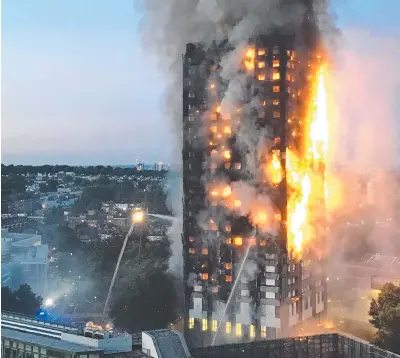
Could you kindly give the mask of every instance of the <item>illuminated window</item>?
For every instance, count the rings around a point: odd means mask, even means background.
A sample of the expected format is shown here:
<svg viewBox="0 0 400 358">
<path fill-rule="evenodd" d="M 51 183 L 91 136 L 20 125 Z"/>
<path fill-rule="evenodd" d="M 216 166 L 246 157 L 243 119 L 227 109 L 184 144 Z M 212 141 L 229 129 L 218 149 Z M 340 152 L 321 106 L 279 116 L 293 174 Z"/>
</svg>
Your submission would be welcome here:
<svg viewBox="0 0 400 358">
<path fill-rule="evenodd" d="M 202 319 L 202 331 L 207 331 L 208 327 L 208 323 L 207 319 Z"/>
<path fill-rule="evenodd" d="M 236 163 L 235 162 L 234 167 L 236 170 L 240 170 L 241 168 L 241 163 Z"/>
<path fill-rule="evenodd" d="M 272 62 L 272 66 L 275 68 L 280 66 L 279 60 L 273 60 Z"/>
<path fill-rule="evenodd" d="M 241 201 L 239 200 L 234 200 L 234 207 L 236 208 L 240 208 L 241 204 Z"/>
<path fill-rule="evenodd" d="M 260 56 L 264 56 L 266 54 L 266 50 L 264 49 L 259 49 L 258 52 L 259 57 Z"/>
<path fill-rule="evenodd" d="M 260 246 L 266 246 L 267 244 L 266 240 L 264 239 L 263 238 L 260 242 Z"/>
<path fill-rule="evenodd" d="M 265 100 L 262 102 L 262 106 L 265 106 L 266 105 L 266 101 Z"/>
<path fill-rule="evenodd" d="M 211 121 L 212 120 L 214 121 L 217 120 L 217 114 L 215 113 L 214 113 L 210 114 Z"/>
<path fill-rule="evenodd" d="M 228 169 L 230 168 L 230 163 L 225 163 L 225 168 Z"/>
<path fill-rule="evenodd" d="M 261 329 L 261 338 L 266 338 L 267 336 L 267 328 L 264 326 L 262 326 Z"/>
<path fill-rule="evenodd" d="M 191 254 L 195 254 L 195 249 L 193 248 L 189 248 L 189 253 Z"/>
<path fill-rule="evenodd" d="M 218 325 L 217 320 L 212 320 L 212 331 L 214 332 L 218 331 L 217 330 Z"/>
<path fill-rule="evenodd" d="M 280 91 L 280 87 L 278 85 L 274 85 L 276 86 L 273 86 L 273 91 L 274 93 L 278 93 Z"/>
<path fill-rule="evenodd" d="M 279 80 L 280 78 L 280 73 L 278 72 L 274 72 L 272 75 L 272 79 L 275 80 Z"/>
<path fill-rule="evenodd" d="M 189 329 L 193 329 L 194 327 L 194 317 L 190 317 L 189 320 Z"/>
<path fill-rule="evenodd" d="M 227 335 L 228 334 L 232 333 L 231 332 L 231 322 L 226 322 L 225 327 Z"/>
<path fill-rule="evenodd" d="M 191 242 L 194 242 L 195 240 L 195 238 L 191 236 L 190 235 L 188 239 L 190 243 Z"/>
<path fill-rule="evenodd" d="M 280 118 L 280 112 L 276 111 L 274 111 L 273 114 L 273 118 Z"/>
<path fill-rule="evenodd" d="M 280 142 L 280 138 L 279 137 L 275 137 L 274 140 L 275 144 L 281 143 Z"/>
<path fill-rule="evenodd" d="M 229 270 L 232 269 L 232 264 L 230 263 L 225 263 L 225 269 Z"/>
<path fill-rule="evenodd" d="M 210 131 L 213 133 L 217 133 L 217 126 L 214 125 L 210 127 Z"/>
<path fill-rule="evenodd" d="M 208 280 L 208 273 L 202 273 L 201 277 L 203 281 L 204 280 Z"/>
<path fill-rule="evenodd" d="M 231 224 L 230 226 L 229 224 L 225 226 L 225 231 L 230 232 L 231 230 Z"/>
<path fill-rule="evenodd" d="M 225 281 L 228 282 L 232 282 L 232 276 L 228 275 L 225 276 Z"/>
<path fill-rule="evenodd" d="M 208 248 L 202 248 L 202 254 L 204 255 L 208 255 Z"/>
<path fill-rule="evenodd" d="M 290 73 L 287 73 L 286 78 L 288 81 L 291 81 L 292 77 Z"/>
<path fill-rule="evenodd" d="M 224 133 L 230 135 L 231 133 L 231 127 L 229 126 L 225 126 L 224 129 Z"/>
<path fill-rule="evenodd" d="M 217 106 L 216 111 L 218 113 L 220 113 L 221 107 L 219 106 Z"/>
<path fill-rule="evenodd" d="M 229 159 L 231 158 L 231 154 L 230 151 L 224 151 L 223 155 L 224 159 L 228 160 Z"/>
<path fill-rule="evenodd" d="M 274 47 L 273 50 L 273 54 L 279 54 L 279 47 Z"/>
<path fill-rule="evenodd" d="M 225 240 L 226 244 L 230 245 L 232 243 L 232 239 L 230 238 L 228 238 Z"/>
<path fill-rule="evenodd" d="M 237 337 L 241 337 L 242 335 L 242 327 L 241 323 L 236 323 L 236 335 Z"/>
<path fill-rule="evenodd" d="M 266 77 L 265 74 L 259 74 L 257 78 L 258 80 L 263 81 L 267 78 Z"/>
<path fill-rule="evenodd" d="M 242 246 L 243 242 L 243 241 L 242 237 L 238 236 L 236 237 L 234 237 L 234 245 L 238 246 Z"/>
<path fill-rule="evenodd" d="M 263 69 L 261 68 L 265 68 L 265 62 L 261 61 L 262 62 L 258 62 L 258 68 Z"/>
<path fill-rule="evenodd" d="M 255 327 L 254 325 L 250 325 L 250 337 L 253 338 L 255 337 Z"/>
<path fill-rule="evenodd" d="M 273 101 L 273 105 L 279 105 L 280 102 L 279 99 L 274 99 Z"/>
</svg>

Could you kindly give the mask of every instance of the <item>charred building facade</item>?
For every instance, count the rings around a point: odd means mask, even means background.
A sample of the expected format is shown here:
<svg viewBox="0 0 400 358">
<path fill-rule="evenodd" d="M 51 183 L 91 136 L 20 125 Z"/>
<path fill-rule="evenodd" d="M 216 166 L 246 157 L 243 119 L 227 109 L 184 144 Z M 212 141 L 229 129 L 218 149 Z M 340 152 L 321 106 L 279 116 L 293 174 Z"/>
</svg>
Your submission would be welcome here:
<svg viewBox="0 0 400 358">
<path fill-rule="evenodd" d="M 299 36 L 291 29 L 279 29 L 267 35 L 261 34 L 250 39 L 243 50 L 238 76 L 242 83 L 240 100 L 235 100 L 235 108 L 224 111 L 223 104 L 230 85 L 223 75 L 223 59 L 235 52 L 228 41 L 216 42 L 209 46 L 188 43 L 183 59 L 183 187 L 184 194 L 183 241 L 185 296 L 184 333 L 189 346 L 205 346 L 215 344 L 277 338 L 291 335 L 302 322 L 323 315 L 326 309 L 326 283 L 320 261 L 312 254 L 304 254 L 301 259 L 292 255 L 288 242 L 288 203 L 291 190 L 288 160 L 289 150 L 304 153 L 304 118 L 309 100 L 310 70 L 318 61 L 316 32 L 311 12 L 306 12 Z M 235 187 L 247 182 L 258 195 L 254 210 L 243 209 L 245 199 L 235 192 Z M 243 143 L 243 133 L 250 132 L 258 134 L 257 147 L 253 148 L 249 142 Z M 269 209 L 263 209 L 263 198 L 269 198 Z M 257 173 L 260 168 L 267 178 Z M 323 205 L 320 200 L 315 200 L 315 205 Z M 324 217 L 315 219 L 321 223 Z"/>
</svg>

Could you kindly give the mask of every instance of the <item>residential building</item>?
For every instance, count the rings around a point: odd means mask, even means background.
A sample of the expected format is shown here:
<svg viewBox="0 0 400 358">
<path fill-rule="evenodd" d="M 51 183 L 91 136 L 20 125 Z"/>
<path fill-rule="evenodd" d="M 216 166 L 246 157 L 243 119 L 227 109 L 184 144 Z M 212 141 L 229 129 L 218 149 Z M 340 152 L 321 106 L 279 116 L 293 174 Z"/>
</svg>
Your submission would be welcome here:
<svg viewBox="0 0 400 358">
<path fill-rule="evenodd" d="M 311 254 L 304 260 L 298 260 L 288 251 L 287 213 L 289 186 L 286 180 L 286 154 L 289 147 L 303 152 L 303 141 L 292 133 L 303 133 L 300 117 L 304 115 L 309 92 L 308 71 L 316 56 L 316 27 L 314 22 L 311 1 L 305 1 L 307 8 L 301 27 L 296 29 L 277 29 L 268 35 L 262 34 L 249 39 L 249 49 L 244 56 L 243 71 L 250 69 L 249 96 L 257 96 L 260 103 L 255 122 L 249 122 L 250 114 L 242 114 L 241 107 L 237 111 L 237 117 L 223 116 L 219 105 L 227 89 L 220 75 L 222 57 L 232 49 L 226 40 L 207 47 L 197 44 L 188 44 L 183 59 L 183 204 L 183 242 L 185 297 L 185 336 L 190 347 L 210 345 L 217 331 L 221 332 L 218 343 L 270 339 L 287 336 L 300 324 L 308 319 L 321 319 L 326 309 L 326 284 L 321 261 Z M 279 227 L 277 234 L 264 232 L 238 210 L 232 209 L 238 200 L 230 204 L 231 187 L 247 179 L 251 168 L 246 166 L 245 157 L 254 153 L 244 153 L 237 145 L 238 139 L 235 135 L 236 122 L 245 122 L 251 132 L 271 141 L 270 154 L 275 156 L 283 173 L 279 182 L 270 184 L 253 176 L 254 188 L 261 194 L 267 192 L 276 209 L 275 217 Z M 248 258 L 254 263 L 253 277 L 239 277 L 241 264 Z M 320 212 L 325 212 L 323 203 Z"/>
</svg>

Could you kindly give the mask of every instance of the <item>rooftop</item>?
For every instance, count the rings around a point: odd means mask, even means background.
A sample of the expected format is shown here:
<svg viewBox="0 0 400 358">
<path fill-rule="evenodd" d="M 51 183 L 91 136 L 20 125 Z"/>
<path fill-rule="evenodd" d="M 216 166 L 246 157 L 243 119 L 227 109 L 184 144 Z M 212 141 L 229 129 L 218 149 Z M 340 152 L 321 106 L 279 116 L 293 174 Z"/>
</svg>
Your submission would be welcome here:
<svg viewBox="0 0 400 358">
<path fill-rule="evenodd" d="M 102 350 L 97 348 L 93 348 L 86 346 L 55 339 L 41 336 L 33 334 L 21 332 L 15 330 L 2 327 L 1 334 L 2 338 L 6 338 L 27 343 L 34 345 L 38 345 L 46 348 L 65 351 L 77 353 L 90 352 L 102 352 Z"/>
</svg>

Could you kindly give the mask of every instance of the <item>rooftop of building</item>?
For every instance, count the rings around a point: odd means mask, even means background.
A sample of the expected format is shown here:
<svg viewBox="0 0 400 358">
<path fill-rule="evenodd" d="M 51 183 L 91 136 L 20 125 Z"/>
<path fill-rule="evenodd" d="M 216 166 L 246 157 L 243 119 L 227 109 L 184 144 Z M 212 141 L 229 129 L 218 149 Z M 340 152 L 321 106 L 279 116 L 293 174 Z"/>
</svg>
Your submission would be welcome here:
<svg viewBox="0 0 400 358">
<path fill-rule="evenodd" d="M 48 337 L 44 337 L 36 334 L 22 332 L 12 329 L 2 327 L 1 334 L 2 338 L 28 343 L 29 344 L 36 345 L 50 349 L 60 350 L 65 351 L 77 353 L 83 353 L 88 352 L 92 353 L 101 352 L 103 351 L 100 349 L 60 340 Z"/>
<path fill-rule="evenodd" d="M 365 341 L 352 336 L 336 333 L 324 334 L 300 337 L 278 339 L 257 341 L 246 343 L 215 346 L 194 349 L 190 352 L 194 358 L 222 358 L 226 357 L 233 358 L 269 357 L 278 358 L 330 358 L 334 357 L 339 358 L 400 358 L 400 355 L 381 349 Z"/>
</svg>

